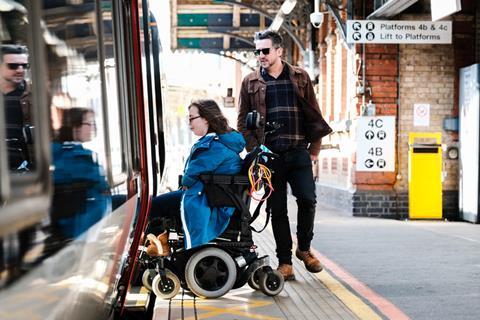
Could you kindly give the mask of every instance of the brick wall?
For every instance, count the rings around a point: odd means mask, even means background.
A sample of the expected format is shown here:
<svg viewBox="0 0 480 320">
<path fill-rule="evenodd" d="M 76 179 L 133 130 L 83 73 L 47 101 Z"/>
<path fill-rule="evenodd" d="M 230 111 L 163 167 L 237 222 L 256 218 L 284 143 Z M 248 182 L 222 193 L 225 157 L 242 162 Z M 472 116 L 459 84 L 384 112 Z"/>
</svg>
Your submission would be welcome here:
<svg viewBox="0 0 480 320">
<path fill-rule="evenodd" d="M 480 4 L 477 4 L 474 11 L 469 9 L 475 1 L 469 1 L 471 6 L 466 6 L 462 13 L 452 16 L 453 24 L 453 43 L 449 45 L 366 45 L 366 87 L 371 89 L 366 91 L 365 102 L 371 100 L 376 106 L 377 115 L 389 115 L 398 116 L 398 131 L 396 156 L 397 162 L 396 172 L 374 173 L 356 172 L 354 151 L 349 150 L 345 139 L 349 139 L 354 143 L 355 136 L 350 132 L 342 132 L 343 138 L 336 133 L 326 139 L 327 144 L 338 147 L 322 151 L 319 164 L 320 182 L 318 186 L 319 200 L 351 212 L 355 215 L 401 218 L 408 218 L 408 132 L 442 132 L 442 142 L 446 147 L 454 144 L 458 138 L 457 134 L 443 130 L 443 119 L 458 115 L 458 68 L 480 61 Z M 449 160 L 443 153 L 443 169 L 446 175 L 443 184 L 443 212 L 446 219 L 455 219 L 458 215 L 458 160 Z M 413 107 L 415 103 L 425 103 L 430 105 L 430 125 L 426 127 L 413 127 Z M 360 114 L 363 96 L 353 97 L 349 88 L 342 96 L 346 97 L 347 113 L 353 120 Z M 413 12 L 420 12 L 424 14 L 403 14 L 398 20 L 431 20 L 428 7 L 429 0 L 422 0 Z M 353 77 L 362 80 L 361 69 L 360 74 L 356 74 L 361 59 L 353 59 L 347 53 L 343 58 L 341 72 L 353 73 Z M 328 100 L 329 115 L 336 113 L 332 108 L 334 92 L 326 90 L 322 99 Z M 355 14 L 356 19 L 362 19 L 362 1 L 356 1 Z M 361 58 L 363 45 L 356 45 L 353 51 Z M 370 12 L 371 1 L 367 1 L 366 13 Z M 330 72 L 337 69 L 334 65 L 330 65 Z M 351 65 L 345 69 L 345 63 Z M 331 82 L 326 85 L 334 87 Z"/>
<path fill-rule="evenodd" d="M 410 132 L 442 132 L 442 142 L 450 146 L 453 142 L 453 136 L 442 130 L 444 118 L 452 115 L 454 108 L 454 82 L 455 74 L 453 48 L 451 45 L 431 45 L 425 44 L 419 45 L 407 44 L 400 46 L 400 69 L 399 86 L 400 90 L 399 109 L 399 126 L 400 134 L 398 150 L 399 160 L 399 173 L 402 178 L 398 180 L 395 186 L 397 190 L 408 190 L 408 136 Z M 426 127 L 413 127 L 414 118 L 413 109 L 416 103 L 430 104 L 430 125 Z M 457 189 L 458 169 L 457 161 L 451 160 L 445 160 L 447 175 L 443 188 L 448 190 Z"/>
</svg>

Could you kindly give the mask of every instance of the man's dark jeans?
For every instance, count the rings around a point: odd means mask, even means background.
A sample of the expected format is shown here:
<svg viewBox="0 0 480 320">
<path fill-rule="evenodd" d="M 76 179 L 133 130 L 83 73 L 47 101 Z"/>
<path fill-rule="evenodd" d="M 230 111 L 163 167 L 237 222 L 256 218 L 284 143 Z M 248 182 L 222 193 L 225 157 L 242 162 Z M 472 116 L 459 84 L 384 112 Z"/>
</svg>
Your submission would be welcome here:
<svg viewBox="0 0 480 320">
<path fill-rule="evenodd" d="M 292 264 L 292 243 L 287 206 L 287 182 L 290 186 L 293 194 L 296 198 L 298 207 L 297 222 L 297 232 L 298 248 L 303 251 L 309 250 L 311 241 L 313 237 L 313 232 L 316 200 L 315 187 L 310 156 L 308 152 L 305 148 L 296 148 L 280 154 L 280 158 L 276 160 L 273 166 L 274 171 L 273 176 L 273 183 L 274 191 L 271 196 L 267 201 L 267 210 L 271 210 L 272 224 L 273 231 L 277 247 L 276 252 L 280 264 L 284 263 L 288 264 Z"/>
</svg>

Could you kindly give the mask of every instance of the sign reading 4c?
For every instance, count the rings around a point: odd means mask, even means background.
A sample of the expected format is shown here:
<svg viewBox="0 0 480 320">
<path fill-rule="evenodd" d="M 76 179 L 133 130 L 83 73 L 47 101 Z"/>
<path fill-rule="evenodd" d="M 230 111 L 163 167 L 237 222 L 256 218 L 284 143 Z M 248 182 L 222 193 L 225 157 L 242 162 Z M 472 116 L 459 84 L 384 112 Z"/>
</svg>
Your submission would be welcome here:
<svg viewBox="0 0 480 320">
<path fill-rule="evenodd" d="M 359 117 L 357 125 L 357 154 L 356 171 L 394 171 L 395 167 L 395 118 L 390 116 L 380 116 L 376 117 Z"/>
</svg>

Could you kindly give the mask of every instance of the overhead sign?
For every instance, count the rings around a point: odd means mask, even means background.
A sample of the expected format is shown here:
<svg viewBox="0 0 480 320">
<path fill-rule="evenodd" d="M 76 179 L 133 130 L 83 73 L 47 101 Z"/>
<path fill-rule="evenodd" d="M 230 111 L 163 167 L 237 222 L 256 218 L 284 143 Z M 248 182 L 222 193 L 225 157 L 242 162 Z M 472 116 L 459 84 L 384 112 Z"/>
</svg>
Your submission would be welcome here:
<svg viewBox="0 0 480 320">
<path fill-rule="evenodd" d="M 357 127 L 357 138 L 356 167 L 356 171 L 387 171 L 391 172 L 395 170 L 395 117 L 391 116 L 380 116 L 376 117 L 362 117 L 358 118 Z"/>
<path fill-rule="evenodd" d="M 431 0 L 431 7 L 432 21 L 435 21 L 450 15 L 457 12 L 461 10 L 461 1 L 459 0 Z"/>
<path fill-rule="evenodd" d="M 452 25 L 451 21 L 440 21 L 436 22 L 426 21 L 413 21 L 375 20 L 347 20 L 347 43 L 383 43 L 430 44 L 450 44 L 452 41 Z"/>
</svg>

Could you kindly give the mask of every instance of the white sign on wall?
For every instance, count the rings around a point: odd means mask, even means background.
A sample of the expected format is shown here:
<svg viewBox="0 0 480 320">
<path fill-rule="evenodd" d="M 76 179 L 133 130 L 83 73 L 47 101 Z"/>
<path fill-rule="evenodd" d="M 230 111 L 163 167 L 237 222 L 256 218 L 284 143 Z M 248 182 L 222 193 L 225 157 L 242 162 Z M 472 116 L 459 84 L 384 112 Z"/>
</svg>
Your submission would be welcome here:
<svg viewBox="0 0 480 320">
<path fill-rule="evenodd" d="M 413 125 L 416 126 L 429 126 L 430 124 L 430 105 L 428 104 L 414 104 L 413 111 L 413 116 L 414 114 L 413 121 Z"/>
<path fill-rule="evenodd" d="M 450 44 L 452 41 L 452 25 L 451 21 L 440 21 L 436 22 L 426 21 L 384 20 L 347 20 L 347 43 L 412 43 L 425 44 Z"/>
<path fill-rule="evenodd" d="M 359 117 L 357 124 L 357 140 L 356 171 L 387 171 L 391 172 L 395 170 L 395 117 L 391 116 L 378 116 L 376 117 Z"/>
<path fill-rule="evenodd" d="M 431 0 L 431 7 L 432 21 L 435 21 L 450 15 L 461 10 L 461 1 L 459 0 Z"/>
</svg>

